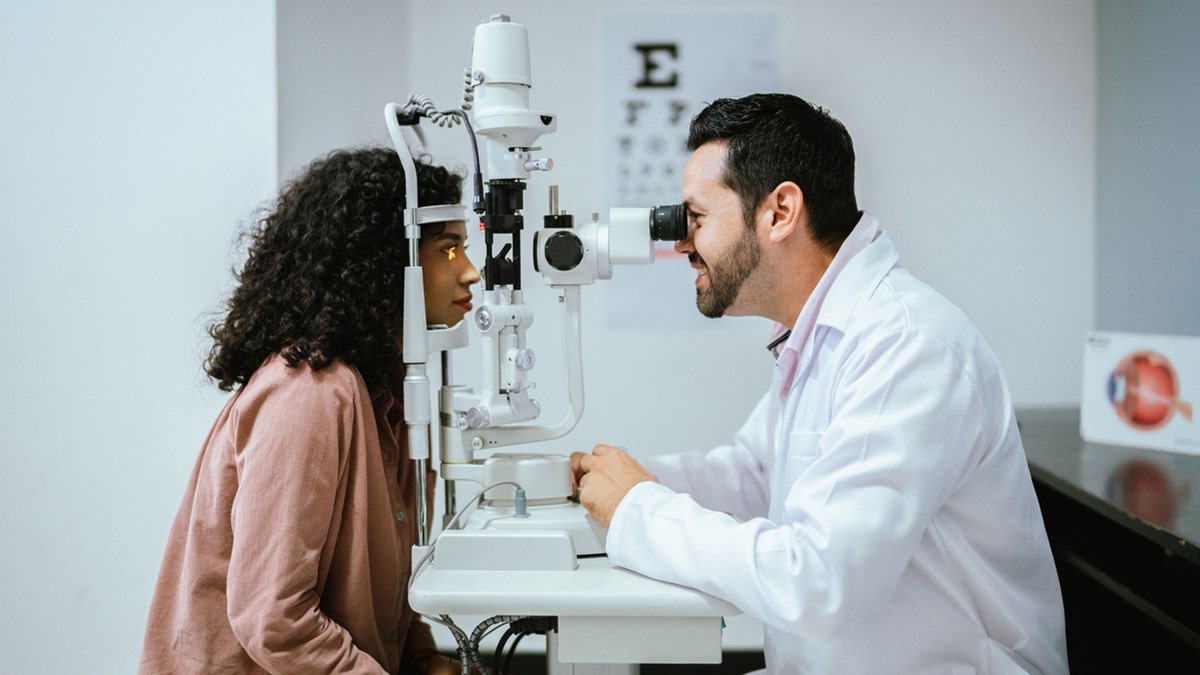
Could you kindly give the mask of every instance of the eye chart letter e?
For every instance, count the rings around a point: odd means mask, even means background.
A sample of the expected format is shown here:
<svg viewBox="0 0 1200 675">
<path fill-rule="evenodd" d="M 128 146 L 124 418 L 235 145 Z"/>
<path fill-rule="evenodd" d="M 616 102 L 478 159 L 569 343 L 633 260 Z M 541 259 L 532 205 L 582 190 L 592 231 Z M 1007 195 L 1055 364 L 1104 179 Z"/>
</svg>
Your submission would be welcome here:
<svg viewBox="0 0 1200 675">
<path fill-rule="evenodd" d="M 607 12 L 603 18 L 603 111 L 606 149 L 606 207 L 650 207 L 677 203 L 681 200 L 682 174 L 690 153 L 685 146 L 690 119 L 706 104 L 714 99 L 780 90 L 779 13 L 772 11 L 631 10 Z M 619 300 L 610 304 L 610 323 L 654 328 L 705 322 L 695 307 L 693 273 L 686 264 L 679 264 L 670 242 L 656 243 L 657 265 L 624 267 L 606 287 Z"/>
</svg>

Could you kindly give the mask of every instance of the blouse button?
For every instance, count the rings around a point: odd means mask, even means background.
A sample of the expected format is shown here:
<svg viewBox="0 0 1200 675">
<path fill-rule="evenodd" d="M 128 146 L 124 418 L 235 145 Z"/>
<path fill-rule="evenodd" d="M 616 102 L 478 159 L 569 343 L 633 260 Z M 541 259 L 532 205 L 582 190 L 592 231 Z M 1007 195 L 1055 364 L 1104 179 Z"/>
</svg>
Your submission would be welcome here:
<svg viewBox="0 0 1200 675">
<path fill-rule="evenodd" d="M 405 517 L 403 512 L 401 511 L 396 513 L 396 517 L 397 521 L 402 522 L 404 521 Z"/>
<path fill-rule="evenodd" d="M 398 634 L 395 629 L 388 634 L 387 638 L 390 643 L 394 643 L 397 642 Z"/>
</svg>

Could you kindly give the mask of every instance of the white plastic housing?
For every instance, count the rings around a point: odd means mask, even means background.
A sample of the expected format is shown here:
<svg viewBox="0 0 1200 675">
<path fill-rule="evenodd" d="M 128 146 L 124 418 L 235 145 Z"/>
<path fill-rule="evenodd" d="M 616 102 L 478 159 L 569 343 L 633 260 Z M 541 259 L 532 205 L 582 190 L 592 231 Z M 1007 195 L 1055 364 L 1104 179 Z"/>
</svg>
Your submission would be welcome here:
<svg viewBox="0 0 1200 675">
<path fill-rule="evenodd" d="M 646 264 L 654 262 L 654 244 L 650 231 L 651 208 L 612 208 L 609 213 L 609 223 L 587 223 L 571 228 L 548 228 L 538 231 L 535 243 L 538 270 L 547 284 L 554 286 L 585 285 L 593 283 L 598 279 L 611 279 L 614 264 Z M 546 254 L 547 243 L 556 235 L 575 238 L 582 251 L 582 259 L 571 269 L 559 269 L 551 263 Z"/>
<path fill-rule="evenodd" d="M 528 45 L 528 33 L 525 25 L 513 23 L 504 15 L 495 15 L 475 28 L 473 40 L 472 69 L 487 72 L 487 81 L 494 83 L 532 85 L 531 70 Z"/>
<path fill-rule="evenodd" d="M 569 533 L 561 531 L 518 532 L 449 530 L 440 535 L 435 548 L 435 565 L 441 571 L 466 570 L 479 570 L 572 571 L 578 567 L 577 558 Z"/>
<path fill-rule="evenodd" d="M 722 617 L 690 616 L 668 616 L 645 617 L 627 616 L 558 616 L 558 659 L 565 663 L 635 663 L 639 664 L 672 663 L 720 663 L 722 659 L 721 648 Z"/>
<path fill-rule="evenodd" d="M 650 234 L 650 220 L 651 210 L 647 208 L 611 208 L 609 216 L 609 259 L 612 264 L 642 264 L 654 262 L 654 246 Z"/>
<path fill-rule="evenodd" d="M 529 109 L 529 93 L 532 83 L 527 28 L 523 25 L 510 22 L 507 16 L 497 15 L 476 27 L 473 44 L 471 70 L 479 82 L 475 87 L 472 111 L 475 132 L 489 141 L 486 147 L 489 180 L 504 179 L 527 179 L 531 167 L 535 170 L 548 170 L 551 166 L 549 160 L 538 160 L 528 152 L 539 138 L 556 130 L 556 115 Z"/>
<path fill-rule="evenodd" d="M 570 459 L 562 455 L 497 452 L 484 461 L 483 485 L 487 486 L 506 481 L 516 482 L 524 489 L 528 503 L 535 503 L 546 500 L 566 500 L 573 492 L 570 477 Z M 500 485 L 488 491 L 484 498 L 493 503 L 511 503 L 515 496 L 515 487 L 511 485 Z"/>
<path fill-rule="evenodd" d="M 548 531 L 567 533 L 572 543 L 574 554 L 583 556 L 604 554 L 607 529 L 588 515 L 585 509 L 579 503 L 568 501 L 563 503 L 543 506 L 528 506 L 527 517 L 516 517 L 513 508 L 487 504 L 471 513 L 463 529 L 467 531 L 479 531 L 534 534 L 539 532 Z"/>
</svg>

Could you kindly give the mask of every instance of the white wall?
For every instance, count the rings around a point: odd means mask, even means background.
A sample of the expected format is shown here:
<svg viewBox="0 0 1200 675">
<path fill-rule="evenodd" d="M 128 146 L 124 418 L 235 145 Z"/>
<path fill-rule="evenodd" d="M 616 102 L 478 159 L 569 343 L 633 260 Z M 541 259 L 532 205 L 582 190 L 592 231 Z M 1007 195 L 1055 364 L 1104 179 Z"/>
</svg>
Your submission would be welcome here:
<svg viewBox="0 0 1200 675">
<path fill-rule="evenodd" d="M 0 673 L 132 673 L 135 668 L 150 595 L 167 533 L 197 450 L 224 397 L 202 381 L 203 320 L 227 288 L 234 230 L 255 205 L 270 197 L 276 183 L 274 5 L 264 1 L 108 3 L 23 0 L 5 3 L 0 29 L 0 220 L 3 232 L 0 305 L 0 350 L 5 356 L 0 397 L 0 637 Z"/>
<path fill-rule="evenodd" d="M 355 2 L 326 21 L 332 2 L 106 3 L 17 1 L 8 3 L 0 30 L 0 125 L 5 265 L 0 310 L 0 345 L 8 356 L 2 393 L 0 561 L 0 672 L 132 672 L 165 535 L 199 445 L 224 396 L 202 380 L 203 324 L 228 289 L 233 235 L 253 207 L 273 195 L 278 176 L 332 147 L 384 140 L 379 101 L 417 91 L 455 105 L 475 23 L 500 10 L 529 27 L 534 61 L 534 105 L 560 114 L 560 132 L 545 139 L 568 210 L 585 216 L 600 205 L 599 18 L 607 8 L 644 6 L 635 2 Z M 1095 11 L 1092 1 L 961 3 L 945 0 L 822 3 L 773 0 L 755 4 L 782 12 L 785 88 L 825 106 L 848 125 L 858 148 L 860 204 L 882 217 L 910 267 L 966 309 L 999 353 L 1021 405 L 1077 401 L 1080 341 L 1092 322 L 1095 131 Z M 704 332 L 610 329 L 604 320 L 611 297 L 598 285 L 584 290 L 588 405 L 581 426 L 555 449 L 582 449 L 604 439 L 643 452 L 712 444 L 728 437 L 768 380 L 760 321 L 726 319 Z M 540 352 L 539 394 L 550 418 L 564 406 L 557 380 L 557 309 L 548 292 L 529 290 L 539 316 L 531 336 Z M 659 0 L 654 8 L 736 8 L 735 2 Z M 446 157 L 465 163 L 457 131 L 438 143 Z M 543 213 L 542 198 L 529 197 L 527 215 L 536 223 Z M 470 381 L 470 358 L 462 358 L 457 371 Z M 395 79 L 378 65 L 395 58 Z M 539 178 L 530 188 L 540 195 L 549 181 Z M 280 93 L 276 109 L 276 47 Z"/>
</svg>

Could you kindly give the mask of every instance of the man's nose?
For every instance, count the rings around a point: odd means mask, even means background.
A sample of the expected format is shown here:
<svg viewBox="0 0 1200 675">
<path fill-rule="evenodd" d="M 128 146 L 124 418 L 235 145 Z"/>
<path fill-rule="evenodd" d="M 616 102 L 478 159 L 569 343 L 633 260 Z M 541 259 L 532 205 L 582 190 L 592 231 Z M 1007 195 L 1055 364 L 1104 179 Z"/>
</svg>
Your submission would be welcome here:
<svg viewBox="0 0 1200 675">
<path fill-rule="evenodd" d="M 692 239 L 693 229 L 691 225 L 689 224 L 686 236 L 683 238 L 675 242 L 674 249 L 677 253 L 685 255 L 693 251 Z"/>
</svg>

